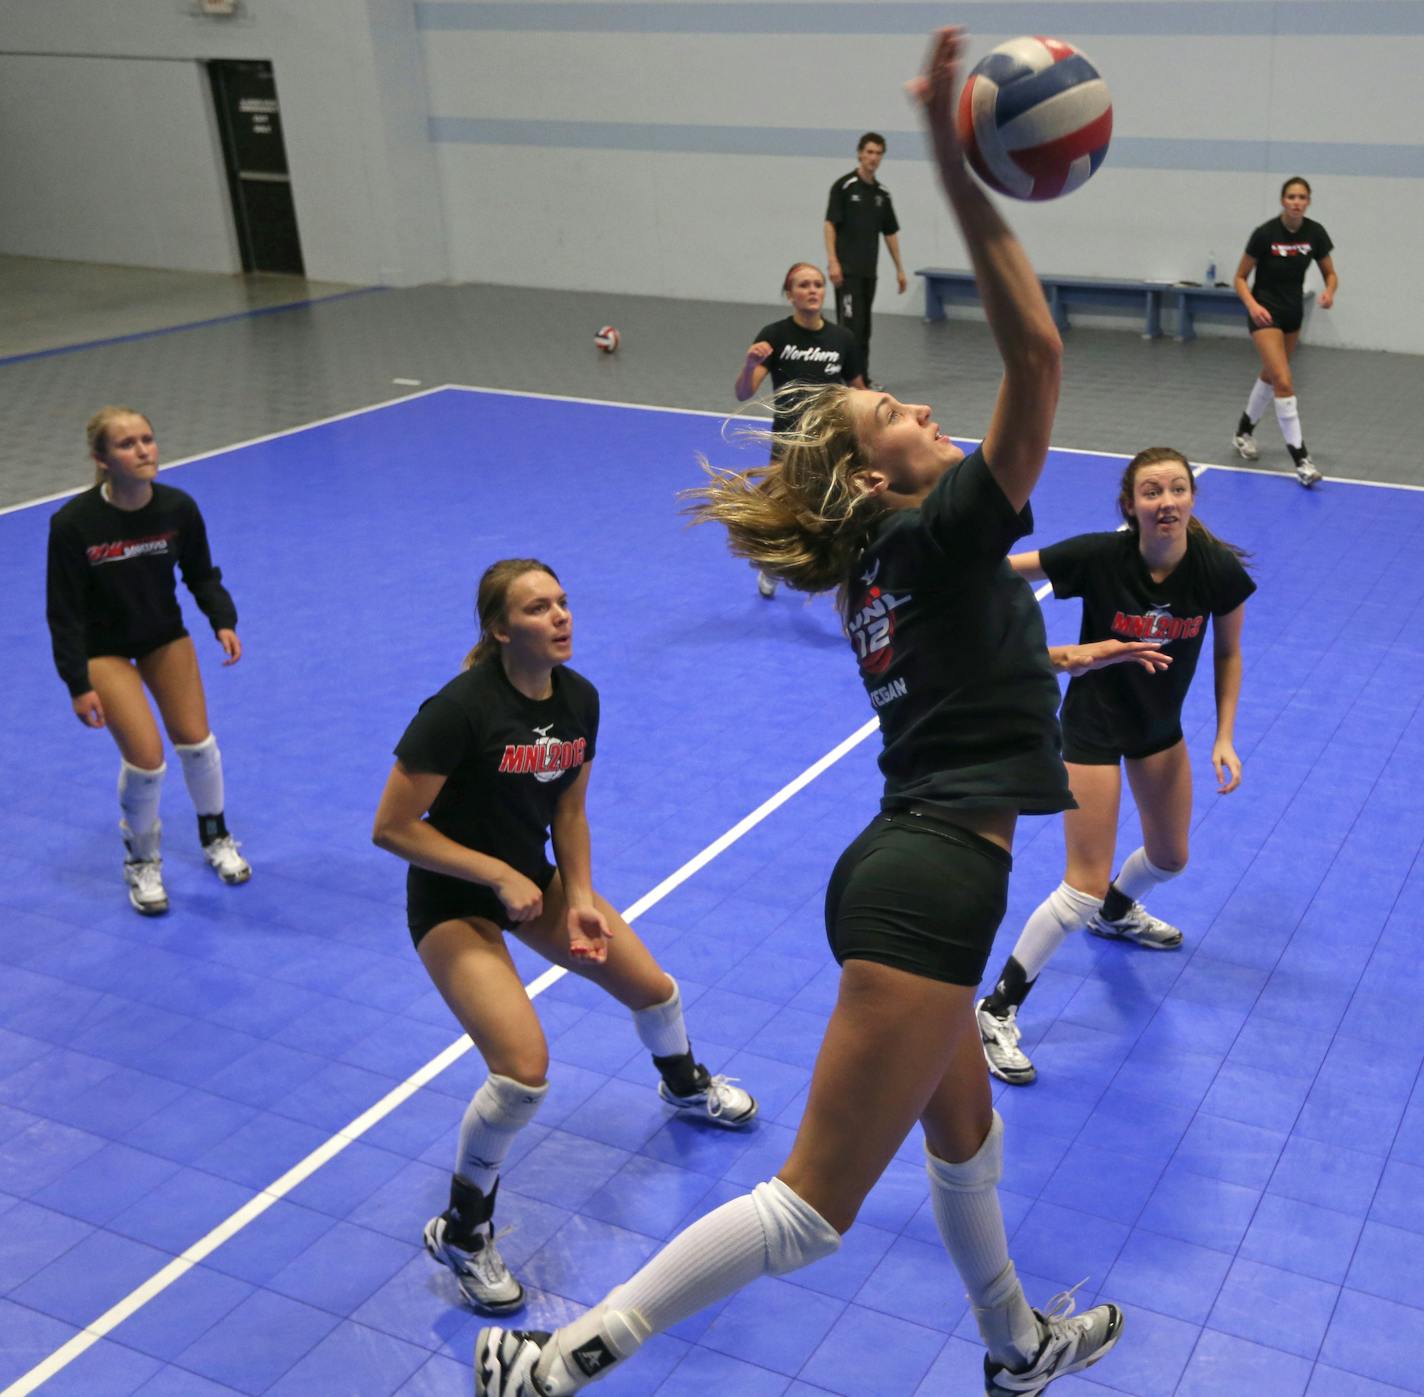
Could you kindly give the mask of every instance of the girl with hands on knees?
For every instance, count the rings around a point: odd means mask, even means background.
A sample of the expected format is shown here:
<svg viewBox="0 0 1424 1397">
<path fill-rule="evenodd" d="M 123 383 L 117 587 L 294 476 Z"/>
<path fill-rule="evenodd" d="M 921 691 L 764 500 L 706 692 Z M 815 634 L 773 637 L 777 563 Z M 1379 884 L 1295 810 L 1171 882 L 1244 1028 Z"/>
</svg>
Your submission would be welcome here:
<svg viewBox="0 0 1424 1397">
<path fill-rule="evenodd" d="M 462 1119 L 447 1211 L 427 1223 L 423 1239 L 429 1255 L 452 1271 L 465 1298 L 478 1309 L 500 1314 L 521 1307 L 525 1291 L 498 1253 L 492 1220 L 501 1167 L 520 1129 L 533 1119 L 548 1090 L 549 1046 L 504 939 L 507 930 L 547 960 L 598 984 L 627 1009 L 660 1075 L 658 1094 L 675 1112 L 723 1127 L 746 1128 L 757 1115 L 756 1100 L 725 1077 L 712 1075 L 692 1055 L 676 981 L 662 970 L 644 943 L 593 887 L 586 796 L 598 736 L 599 698 L 593 685 L 570 667 L 573 622 L 568 597 L 553 570 L 535 559 L 506 559 L 489 566 L 480 580 L 476 602 L 480 639 L 459 674 L 423 704 L 395 748 L 396 760 L 376 811 L 372 840 L 407 862 L 407 922 L 420 959 L 440 993 L 490 1069 Z M 555 863 L 544 852 L 551 838 Z"/>
<path fill-rule="evenodd" d="M 1165 672 L 1150 674 L 1131 664 L 1074 673 L 1062 706 L 1063 755 L 1077 808 L 1064 812 L 1067 865 L 1063 881 L 1030 916 L 991 993 L 976 1006 L 980 1032 L 990 1071 L 1005 1082 L 1022 1085 L 1036 1080 L 1036 1069 L 1022 1048 L 1017 1013 L 1047 962 L 1071 931 L 1079 929 L 1153 950 L 1176 950 L 1184 942 L 1181 931 L 1147 912 L 1141 903 L 1154 886 L 1177 876 L 1187 865 L 1193 782 L 1180 716 L 1210 624 L 1215 681 L 1216 729 L 1211 755 L 1220 795 L 1236 791 L 1242 764 L 1233 743 L 1242 674 L 1241 645 L 1245 601 L 1255 590 L 1238 549 L 1217 539 L 1194 514 L 1197 483 L 1183 455 L 1169 448 L 1149 448 L 1128 463 L 1117 502 L 1127 529 L 1079 536 L 1008 559 L 1015 571 L 1030 582 L 1049 580 L 1057 597 L 1082 597 L 1081 644 L 1089 646 L 1120 636 L 1155 649 Z M 1112 876 L 1124 768 L 1138 806 L 1144 842 Z M 1144 654 L 1139 661 L 1150 670 L 1155 659 Z"/>
<path fill-rule="evenodd" d="M 186 784 L 197 813 L 200 840 L 206 862 L 226 885 L 246 882 L 252 870 L 225 826 L 222 758 L 208 723 L 205 693 L 194 646 L 184 623 L 176 592 L 175 567 L 211 625 L 229 666 L 241 658 L 235 606 L 210 555 L 205 522 L 194 500 L 186 492 L 157 482 L 159 453 L 152 425 L 145 416 L 126 407 L 106 406 L 89 419 L 86 436 L 96 482 L 52 515 L 48 542 L 47 615 L 56 667 L 70 694 L 73 711 L 86 728 L 108 728 L 120 752 L 119 799 L 125 856 L 123 872 L 131 907 L 145 916 L 166 913 L 170 904 L 162 876 L 160 798 L 166 770 L 162 739 L 148 694 L 181 761 Z"/>
</svg>

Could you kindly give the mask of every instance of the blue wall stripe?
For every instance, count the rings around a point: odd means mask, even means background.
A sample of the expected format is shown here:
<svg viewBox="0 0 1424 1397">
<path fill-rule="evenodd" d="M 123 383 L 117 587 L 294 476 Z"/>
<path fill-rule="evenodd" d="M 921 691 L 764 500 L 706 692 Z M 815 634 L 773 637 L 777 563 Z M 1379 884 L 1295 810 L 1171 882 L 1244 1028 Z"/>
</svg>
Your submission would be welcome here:
<svg viewBox="0 0 1424 1397">
<path fill-rule="evenodd" d="M 842 158 L 851 165 L 859 129 L 815 129 L 772 127 L 529 120 L 498 118 L 432 117 L 429 121 L 430 140 L 443 144 L 505 145 L 655 153 Z M 1326 175 L 1358 175 L 1397 178 L 1424 178 L 1424 145 L 1132 137 L 1114 136 L 1106 163 L 1117 168 Z M 886 132 L 891 161 L 929 159 L 924 133 L 917 130 Z"/>
<path fill-rule="evenodd" d="M 1154 3 L 1150 0 L 1067 0 L 1033 5 L 972 0 L 947 6 L 940 0 L 891 0 L 779 4 L 772 0 L 709 2 L 569 3 L 559 0 L 416 0 L 416 26 L 426 31 L 597 32 L 664 34 L 768 34 L 923 35 L 951 18 L 974 33 L 1015 34 L 1028 30 L 1077 38 L 1088 36 L 1424 36 L 1424 4 L 1418 0 L 1192 0 L 1188 3 Z"/>
</svg>

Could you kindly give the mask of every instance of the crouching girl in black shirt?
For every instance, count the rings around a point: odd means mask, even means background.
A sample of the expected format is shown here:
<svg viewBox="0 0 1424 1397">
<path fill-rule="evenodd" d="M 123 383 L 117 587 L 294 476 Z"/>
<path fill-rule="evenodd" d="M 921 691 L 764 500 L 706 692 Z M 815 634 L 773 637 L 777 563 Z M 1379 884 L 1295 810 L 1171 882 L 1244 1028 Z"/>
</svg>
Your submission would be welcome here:
<svg viewBox="0 0 1424 1397">
<path fill-rule="evenodd" d="M 169 905 L 161 874 L 159 801 L 166 768 L 159 729 L 143 689 L 149 689 L 182 765 L 207 862 L 226 884 L 245 883 L 252 871 L 225 827 L 222 758 L 208 724 L 205 695 L 194 645 L 184 625 L 176 594 L 175 565 L 210 624 L 230 666 L 241 658 L 235 606 L 211 560 L 204 521 L 193 499 L 180 489 L 157 483 L 158 451 L 150 421 L 127 408 L 111 406 L 98 411 L 87 425 L 87 441 L 96 469 L 96 484 L 52 515 L 48 545 L 47 614 L 56 666 L 70 693 L 75 715 L 89 728 L 108 728 L 120 751 L 119 801 L 126 854 L 124 873 L 131 905 L 146 916 L 165 913 Z"/>
<path fill-rule="evenodd" d="M 731 1129 L 751 1124 L 757 1109 L 753 1097 L 695 1061 L 686 1035 L 678 986 L 614 909 L 592 888 L 585 798 L 600 720 L 597 690 L 566 664 L 572 652 L 572 620 L 567 597 L 552 569 L 535 559 L 509 559 L 490 566 L 481 579 L 476 600 L 481 636 L 462 673 L 422 705 L 395 749 L 397 759 L 375 815 L 374 842 L 408 861 L 408 922 L 418 953 L 430 976 L 490 1069 L 463 1118 L 448 1211 L 428 1223 L 423 1240 L 432 1257 L 450 1268 L 471 1304 L 497 1313 L 519 1308 L 524 1293 L 495 1248 L 492 1218 L 500 1168 L 519 1130 L 532 1120 L 547 1091 L 548 1048 L 540 1023 L 503 939 L 507 929 L 551 962 L 599 984 L 633 1013 L 635 1029 L 660 1070 L 659 1094 L 674 1109 Z M 544 854 L 551 837 L 557 869 Z"/>
<path fill-rule="evenodd" d="M 1049 580 L 1057 597 L 1082 597 L 1081 642 L 1113 637 L 1157 643 L 1173 662 L 1164 674 L 1152 675 L 1130 665 L 1088 673 L 1071 680 L 1061 710 L 1064 758 L 1077 808 L 1064 812 L 1067 864 L 1063 882 L 1031 915 L 993 991 L 977 1008 L 986 1058 L 994 1075 L 1015 1085 L 1033 1082 L 1037 1073 L 1021 1046 L 1016 1010 L 1068 932 L 1084 927 L 1095 934 L 1163 951 L 1181 947 L 1182 932 L 1145 911 L 1141 901 L 1152 887 L 1179 874 L 1187 863 L 1193 781 L 1180 716 L 1211 621 L 1217 718 L 1211 758 L 1223 795 L 1239 787 L 1242 766 L 1232 741 L 1242 673 L 1240 644 L 1246 600 L 1255 589 L 1237 550 L 1215 538 L 1193 514 L 1197 484 L 1183 455 L 1168 448 L 1150 448 L 1128 463 L 1117 501 L 1127 529 L 1081 536 L 1008 560 L 1027 581 Z M 1110 883 L 1124 765 L 1137 804 L 1144 840 Z"/>
</svg>

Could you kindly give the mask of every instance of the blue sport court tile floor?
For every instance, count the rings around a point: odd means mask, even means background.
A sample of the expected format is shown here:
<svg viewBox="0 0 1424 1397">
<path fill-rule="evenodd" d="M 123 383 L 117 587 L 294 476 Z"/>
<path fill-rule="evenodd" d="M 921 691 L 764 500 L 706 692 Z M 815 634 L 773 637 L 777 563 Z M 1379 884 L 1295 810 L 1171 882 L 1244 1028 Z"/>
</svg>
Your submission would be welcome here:
<svg viewBox="0 0 1424 1397">
<path fill-rule="evenodd" d="M 244 661 L 225 671 L 196 616 L 214 729 L 226 755 L 229 819 L 256 868 L 249 885 L 223 888 L 202 865 L 181 780 L 165 790 L 168 917 L 136 917 L 121 890 L 112 743 L 76 726 L 48 659 L 42 565 L 50 504 L 0 516 L 7 790 L 0 840 L 0 1383 L 47 1373 L 46 1394 L 467 1393 L 477 1320 L 418 1246 L 423 1222 L 443 1205 L 458 1119 L 483 1070 L 474 1054 L 448 1053 L 456 1028 L 408 946 L 401 865 L 368 844 L 369 820 L 403 725 L 469 648 L 474 579 L 496 556 L 538 555 L 558 568 L 576 610 L 575 666 L 601 687 L 604 721 L 590 798 L 596 878 L 681 982 L 697 1052 L 762 1099 L 757 1129 L 725 1134 L 667 1118 L 626 1015 L 576 978 L 552 982 L 536 1001 L 554 1052 L 550 1099 L 518 1145 L 500 1191 L 505 1253 L 530 1288 L 529 1322 L 553 1325 L 598 1298 L 687 1221 L 774 1172 L 790 1143 L 835 987 L 819 906 L 833 859 L 874 810 L 879 786 L 866 704 L 828 599 L 761 598 L 714 531 L 685 529 L 673 494 L 699 479 L 694 454 L 745 462 L 711 415 L 446 388 L 204 458 L 167 478 L 196 496 L 241 612 Z M 1024 1011 L 1039 1084 L 998 1094 L 1009 1129 L 1004 1204 L 1018 1266 L 1037 1302 L 1079 1280 L 1127 1308 L 1126 1338 L 1109 1360 L 1054 1392 L 1339 1397 L 1424 1392 L 1424 1032 L 1419 906 L 1424 897 L 1424 647 L 1418 628 L 1424 493 L 1335 483 L 1306 494 L 1286 479 L 1212 469 L 1202 474 L 1199 513 L 1219 534 L 1250 549 L 1260 590 L 1248 605 L 1240 792 L 1218 798 L 1207 758 L 1214 714 L 1206 659 L 1186 710 L 1197 783 L 1192 866 L 1153 900 L 1188 936 L 1180 955 L 1155 955 L 1081 938 L 1063 948 Z M 599 1391 L 664 1397 L 974 1393 L 982 1350 L 929 1215 L 917 1140 L 908 1141 L 834 1260 L 754 1288 L 659 1338 Z M 1120 458 L 1055 452 L 1036 497 L 1037 543 L 1112 525 Z M 1062 875 L 1059 822 L 1024 819 L 998 963 L 1028 911 Z M 684 866 L 841 743 L 840 757 L 689 873 Z M 1076 637 L 1077 605 L 1047 601 L 1051 640 Z M 1129 799 L 1119 849 L 1138 839 Z M 544 967 L 517 951 L 530 982 Z"/>
</svg>

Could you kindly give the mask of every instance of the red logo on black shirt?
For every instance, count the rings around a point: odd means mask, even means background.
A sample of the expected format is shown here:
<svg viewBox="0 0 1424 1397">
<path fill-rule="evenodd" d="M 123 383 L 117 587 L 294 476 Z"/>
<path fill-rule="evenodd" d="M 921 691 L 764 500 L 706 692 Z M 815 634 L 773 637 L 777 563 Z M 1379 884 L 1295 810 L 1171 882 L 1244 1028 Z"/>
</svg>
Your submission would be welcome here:
<svg viewBox="0 0 1424 1397">
<path fill-rule="evenodd" d="M 1308 257 L 1312 254 L 1313 248 L 1310 242 L 1283 243 L 1277 242 L 1271 244 L 1270 251 L 1273 256 L 1285 258 L 1297 256 L 1304 256 Z"/>
<path fill-rule="evenodd" d="M 895 610 L 912 599 L 908 594 L 897 596 L 874 585 L 879 569 L 878 560 L 862 580 L 868 587 L 861 607 L 847 623 L 847 632 L 857 654 L 859 665 L 863 675 L 879 676 L 889 668 L 894 658 Z"/>
<path fill-rule="evenodd" d="M 585 760 L 586 738 L 567 741 L 549 736 L 549 729 L 535 728 L 537 742 L 506 745 L 498 769 L 500 774 L 529 774 L 542 783 L 558 779 L 564 772 L 582 766 Z"/>
<path fill-rule="evenodd" d="M 1200 634 L 1204 623 L 1204 615 L 1182 618 L 1173 617 L 1165 608 L 1142 614 L 1126 614 L 1121 611 L 1116 611 L 1111 628 L 1114 634 L 1133 640 L 1144 640 L 1163 644 L 1182 639 L 1192 639 Z"/>
<path fill-rule="evenodd" d="M 166 554 L 169 550 L 169 543 L 178 536 L 176 530 L 169 530 L 158 534 L 139 538 L 92 545 L 86 549 L 86 558 L 90 565 L 97 565 L 141 556 Z"/>
</svg>

